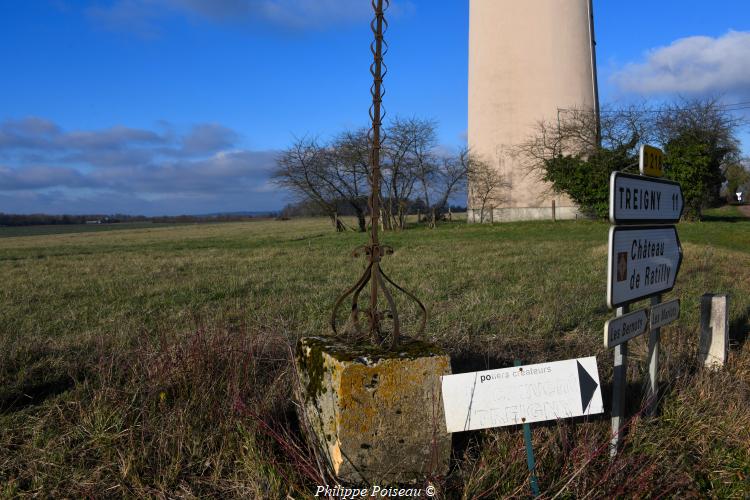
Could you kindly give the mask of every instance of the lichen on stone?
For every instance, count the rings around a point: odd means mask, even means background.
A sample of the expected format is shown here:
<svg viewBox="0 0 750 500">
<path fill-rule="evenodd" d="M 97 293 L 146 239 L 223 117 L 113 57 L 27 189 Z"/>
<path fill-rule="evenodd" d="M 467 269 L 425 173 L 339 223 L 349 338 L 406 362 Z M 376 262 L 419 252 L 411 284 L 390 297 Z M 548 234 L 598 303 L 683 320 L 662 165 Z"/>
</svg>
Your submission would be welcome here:
<svg viewBox="0 0 750 500">
<path fill-rule="evenodd" d="M 436 345 L 407 337 L 402 337 L 400 344 L 396 349 L 392 349 L 388 346 L 381 346 L 364 343 L 349 344 L 344 341 L 334 337 L 305 337 L 304 345 L 319 352 L 323 350 L 330 356 L 339 361 L 353 361 L 367 365 L 375 364 L 384 359 L 413 359 L 424 357 L 440 356 L 445 355 L 445 351 Z"/>
<path fill-rule="evenodd" d="M 323 344 L 315 342 L 307 342 L 308 339 L 315 339 L 311 337 L 298 342 L 296 356 L 297 362 L 306 381 L 304 397 L 306 401 L 316 401 L 319 395 L 325 393 L 327 389 L 323 385 L 324 374 L 326 369 L 323 353 Z"/>
</svg>

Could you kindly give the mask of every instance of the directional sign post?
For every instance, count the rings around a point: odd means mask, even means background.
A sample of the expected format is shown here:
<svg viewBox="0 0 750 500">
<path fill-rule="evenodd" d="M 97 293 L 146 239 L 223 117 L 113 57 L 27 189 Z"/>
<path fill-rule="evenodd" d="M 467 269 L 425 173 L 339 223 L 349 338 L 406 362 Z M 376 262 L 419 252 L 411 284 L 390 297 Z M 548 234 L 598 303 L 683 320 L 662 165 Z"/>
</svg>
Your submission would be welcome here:
<svg viewBox="0 0 750 500">
<path fill-rule="evenodd" d="M 670 225 L 679 222 L 684 208 L 684 198 L 679 183 L 658 179 L 664 175 L 663 152 L 659 149 L 645 144 L 640 151 L 640 176 L 613 171 L 610 178 L 609 218 L 612 224 L 609 235 L 607 298 L 609 307 L 616 308 L 616 318 L 606 322 L 604 343 L 608 347 L 614 347 L 614 369 L 612 415 L 612 434 L 610 457 L 616 455 L 625 417 L 625 398 L 628 340 L 649 331 L 649 378 L 647 392 L 647 411 L 652 413 L 657 396 L 657 385 L 660 327 L 675 319 L 679 313 L 679 302 L 661 305 L 661 294 L 673 288 L 682 258 L 682 251 L 675 227 Z M 651 297 L 652 310 L 650 315 L 644 310 L 628 314 L 630 303 Z"/>
<path fill-rule="evenodd" d="M 613 386 L 611 418 L 611 427 L 610 458 L 616 455 L 621 435 L 624 428 L 625 416 L 625 390 L 627 383 L 627 365 L 628 343 L 622 342 L 614 346 Z M 626 304 L 625 306 L 617 308 L 616 314 L 617 318 L 625 316 L 630 310 Z"/>
<path fill-rule="evenodd" d="M 604 343 L 605 347 L 611 348 L 643 334 L 648 330 L 648 315 L 646 309 L 642 309 L 628 314 L 623 315 L 607 321 L 604 328 Z"/>
<path fill-rule="evenodd" d="M 603 405 L 595 356 L 584 358 L 508 368 L 442 376 L 442 392 L 448 433 L 529 423 L 603 413 Z"/>
<path fill-rule="evenodd" d="M 680 299 L 673 299 L 673 300 L 655 305 L 651 308 L 650 315 L 650 329 L 653 330 L 659 328 L 675 321 L 679 318 L 680 310 Z"/>
<path fill-rule="evenodd" d="M 646 396 L 645 415 L 651 415 L 655 412 L 658 395 L 658 362 L 660 347 L 660 328 L 678 319 L 680 310 L 680 302 L 678 298 L 661 304 L 661 294 L 651 298 L 652 307 L 650 311 L 649 320 L 649 327 L 650 331 L 648 347 L 649 351 L 648 354 L 649 376 Z"/>
<path fill-rule="evenodd" d="M 614 308 L 673 289 L 682 259 L 682 250 L 676 229 L 672 226 L 651 226 L 645 227 L 611 226 L 609 234 L 608 272 L 607 298 L 609 307 Z"/>
<path fill-rule="evenodd" d="M 619 172 L 613 172 L 610 177 L 610 191 L 609 214 L 610 222 L 614 224 L 671 224 L 679 222 L 684 206 L 683 194 L 679 183 L 671 181 L 651 178 Z"/>
</svg>

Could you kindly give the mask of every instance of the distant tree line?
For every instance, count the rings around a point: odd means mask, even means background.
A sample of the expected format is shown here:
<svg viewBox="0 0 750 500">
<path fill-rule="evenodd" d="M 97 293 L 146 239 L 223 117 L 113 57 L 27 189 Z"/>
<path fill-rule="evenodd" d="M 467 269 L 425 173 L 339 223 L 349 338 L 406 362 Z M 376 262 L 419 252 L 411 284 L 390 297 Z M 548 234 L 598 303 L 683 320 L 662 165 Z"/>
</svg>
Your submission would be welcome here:
<svg viewBox="0 0 750 500">
<path fill-rule="evenodd" d="M 12 214 L 0 213 L 0 226 L 20 226 L 43 225 L 54 225 L 83 224 L 88 222 L 107 223 L 134 222 L 149 220 L 144 216 L 135 216 L 122 214 L 108 215 L 99 214 L 77 215 L 26 214 Z"/>
<path fill-rule="evenodd" d="M 130 223 L 137 222 L 170 223 L 224 222 L 249 220 L 258 218 L 257 216 L 242 214 L 224 214 L 197 216 L 193 215 L 161 216 L 150 217 L 139 215 L 116 214 L 112 215 L 93 214 L 85 215 L 61 215 L 39 214 L 12 214 L 0 213 L 0 226 L 60 225 L 93 223 L 100 224 Z M 275 213 L 269 213 L 267 217 L 275 216 Z"/>
<path fill-rule="evenodd" d="M 327 215 L 325 211 L 317 204 L 309 200 L 304 200 L 287 204 L 280 211 L 278 215 L 283 218 L 323 216 Z M 426 217 L 431 217 L 431 215 L 425 206 L 423 200 L 419 199 L 407 200 L 408 213 L 413 215 L 417 213 Z M 336 200 L 337 213 L 339 217 L 345 216 L 354 217 L 357 213 L 350 206 L 346 200 Z M 466 205 L 452 204 L 447 208 L 454 213 L 461 213 L 466 211 Z"/>
<path fill-rule="evenodd" d="M 473 162 L 466 148 L 451 153 L 438 148 L 435 121 L 416 118 L 396 118 L 384 127 L 385 137 L 381 150 L 381 178 L 380 189 L 381 221 L 385 229 L 404 229 L 407 214 L 419 211 L 427 215 L 429 223 L 433 225 L 448 211 L 450 197 L 465 190 L 467 178 Z M 356 217 L 358 231 L 365 231 L 369 214 L 368 199 L 370 192 L 369 178 L 371 173 L 370 157 L 371 145 L 366 128 L 342 132 L 328 141 L 307 137 L 296 140 L 278 156 L 272 178 L 276 185 L 286 188 L 298 201 L 283 211 L 287 216 L 300 211 L 328 216 L 338 231 L 346 228 L 339 215 L 352 215 Z"/>
<path fill-rule="evenodd" d="M 528 168 L 539 173 L 541 178 L 550 183 L 553 191 L 567 194 L 586 212 L 594 216 L 607 217 L 609 177 L 612 171 L 638 172 L 638 157 L 640 145 L 649 144 L 661 147 L 665 154 L 665 177 L 681 183 L 685 204 L 685 218 L 699 219 L 704 209 L 730 200 L 736 188 L 750 184 L 747 160 L 742 160 L 737 133 L 741 121 L 716 99 L 697 99 L 653 107 L 633 106 L 626 109 L 603 109 L 598 120 L 592 111 L 584 110 L 561 110 L 558 121 L 539 123 L 533 136 L 518 149 L 528 163 Z"/>
</svg>

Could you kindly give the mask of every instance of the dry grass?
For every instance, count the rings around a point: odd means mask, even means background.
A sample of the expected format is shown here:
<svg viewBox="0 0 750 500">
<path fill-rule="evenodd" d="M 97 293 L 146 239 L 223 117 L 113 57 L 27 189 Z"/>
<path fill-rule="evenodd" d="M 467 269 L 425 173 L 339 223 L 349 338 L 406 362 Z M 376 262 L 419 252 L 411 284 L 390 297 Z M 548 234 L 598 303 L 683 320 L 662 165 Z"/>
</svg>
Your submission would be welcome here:
<svg viewBox="0 0 750 500">
<path fill-rule="evenodd" d="M 293 400 L 290 348 L 299 336 L 325 333 L 332 301 L 354 280 L 363 263 L 347 256 L 363 239 L 362 234 L 334 234 L 323 219 L 168 227 L 0 239 L 0 472 L 0 496 L 107 496 L 300 498 L 310 495 L 318 481 L 330 481 L 300 436 Z M 622 454 L 612 463 L 607 456 L 609 421 L 606 417 L 533 426 L 539 476 L 544 496 L 563 498 L 642 496 L 746 497 L 750 489 L 750 348 L 745 340 L 750 326 L 750 222 L 721 220 L 680 226 L 686 256 L 675 293 L 683 300 L 682 318 L 664 331 L 660 419 L 640 418 L 644 347 L 636 341 L 629 375 L 631 419 Z M 604 304 L 606 224 L 588 222 L 524 223 L 482 227 L 448 223 L 435 230 L 413 229 L 385 237 L 398 251 L 383 263 L 391 276 L 426 300 L 431 315 L 427 337 L 451 350 L 455 371 L 511 366 L 515 357 L 531 362 L 597 355 L 607 408 L 612 370 L 612 354 L 602 347 L 602 325 L 610 315 Z M 435 479 L 447 498 L 528 496 L 528 487 L 522 433 L 514 427 L 455 435 L 453 467 L 448 477 Z M 699 296 L 707 291 L 731 294 L 731 323 L 735 341 L 726 371 L 707 373 L 696 365 Z"/>
</svg>

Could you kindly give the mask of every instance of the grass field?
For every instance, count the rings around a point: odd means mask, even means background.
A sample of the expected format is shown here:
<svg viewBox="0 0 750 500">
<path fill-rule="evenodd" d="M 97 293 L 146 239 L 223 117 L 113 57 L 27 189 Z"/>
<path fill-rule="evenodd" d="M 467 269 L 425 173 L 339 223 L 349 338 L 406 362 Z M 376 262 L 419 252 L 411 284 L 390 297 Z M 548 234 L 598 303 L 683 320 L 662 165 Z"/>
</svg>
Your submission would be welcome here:
<svg viewBox="0 0 750 500">
<path fill-rule="evenodd" d="M 152 228 L 167 227 L 175 224 L 146 222 L 127 222 L 125 223 L 99 224 L 71 224 L 41 225 L 6 227 L 0 226 L 0 238 L 23 236 L 36 236 L 62 234 L 109 231 L 118 230 L 126 230 Z"/>
<path fill-rule="evenodd" d="M 357 279 L 364 260 L 350 258 L 350 250 L 366 241 L 362 233 L 335 234 L 325 219 L 132 228 L 127 230 L 21 236 L 0 228 L 0 496 L 223 496 L 274 498 L 311 496 L 316 482 L 303 465 L 310 458 L 296 431 L 291 389 L 290 347 L 300 336 L 325 334 L 333 300 Z M 750 329 L 750 220 L 729 209 L 710 214 L 709 221 L 679 225 L 685 257 L 675 290 L 670 295 L 682 298 L 682 317 L 663 331 L 660 419 L 638 417 L 645 356 L 644 339 L 632 341 L 629 390 L 632 419 L 623 451 L 613 463 L 607 457 L 609 414 L 589 421 L 539 425 L 533 431 L 541 485 L 545 495 L 562 497 L 667 496 L 746 498 L 750 491 L 750 348 L 745 340 Z M 390 276 L 423 299 L 430 313 L 426 337 L 450 350 L 456 371 L 510 366 L 516 357 L 530 363 L 596 354 L 608 410 L 613 356 L 602 346 L 602 325 L 611 315 L 605 304 L 607 223 L 583 221 L 470 225 L 459 222 L 386 234 L 384 241 L 397 249 L 383 264 Z M 435 481 L 446 498 L 528 496 L 522 433 L 513 427 L 456 435 L 452 473 Z M 700 297 L 704 292 L 730 293 L 733 343 L 728 368 L 715 374 L 700 370 L 696 362 Z M 405 317 L 413 317 L 413 305 L 403 303 Z"/>
</svg>

